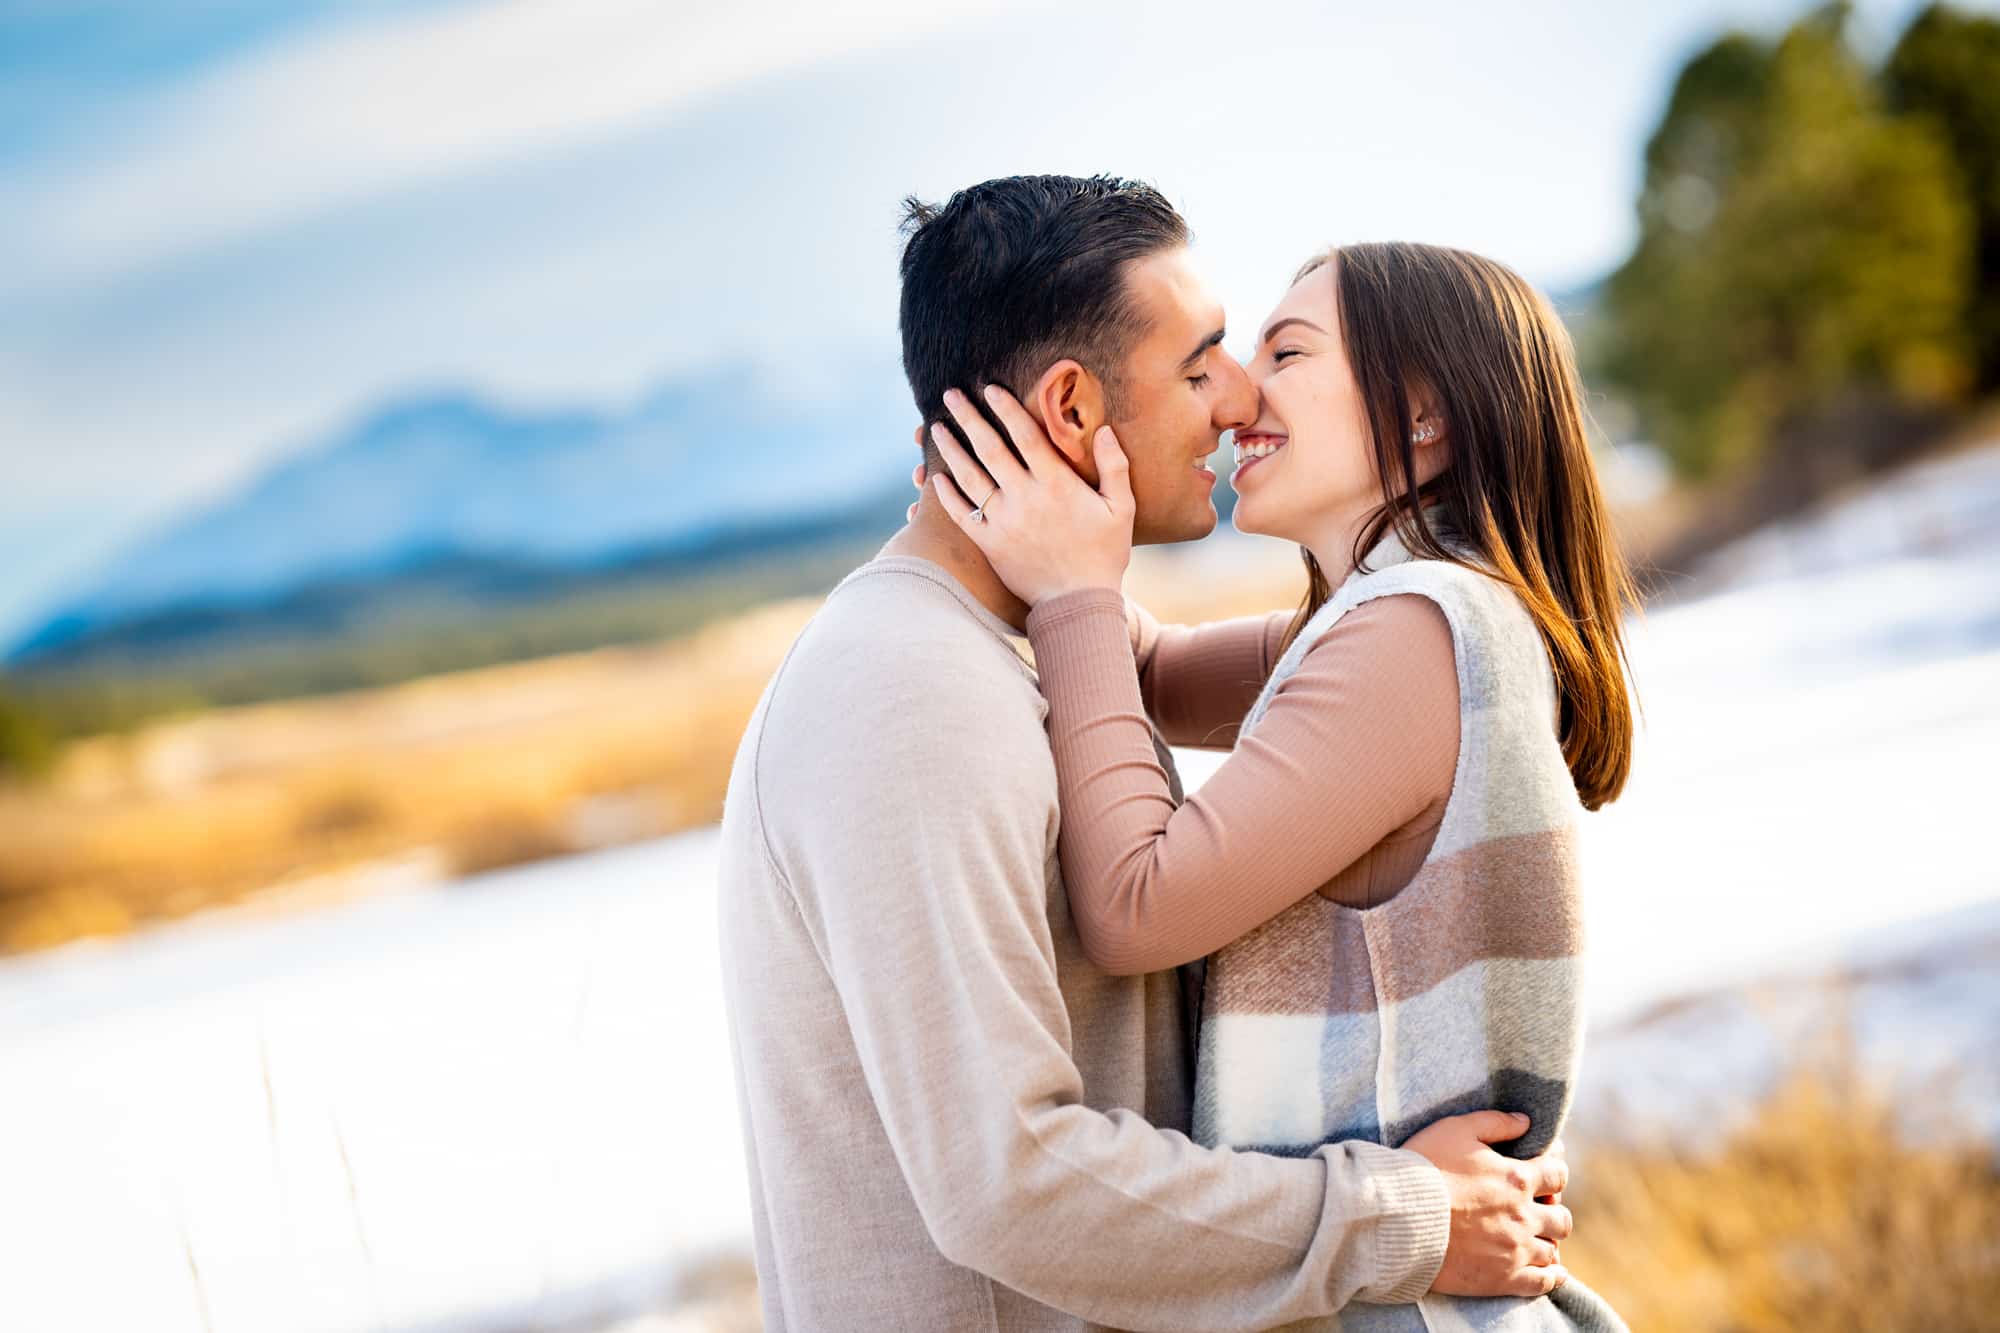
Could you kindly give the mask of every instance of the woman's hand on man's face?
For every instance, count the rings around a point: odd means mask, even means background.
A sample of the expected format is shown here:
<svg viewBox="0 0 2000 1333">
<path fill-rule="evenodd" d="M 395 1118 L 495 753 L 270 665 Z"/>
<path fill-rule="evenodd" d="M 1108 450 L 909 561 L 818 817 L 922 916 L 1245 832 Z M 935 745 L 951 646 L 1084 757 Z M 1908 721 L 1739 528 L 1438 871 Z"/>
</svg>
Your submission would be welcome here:
<svg viewBox="0 0 2000 1333">
<path fill-rule="evenodd" d="M 931 433 L 952 475 L 930 478 L 943 507 L 986 556 L 1003 582 L 1030 606 L 1067 592 L 1093 587 L 1119 588 L 1130 557 L 1134 509 L 1126 457 L 1109 426 L 1100 428 L 1093 442 L 1100 483 L 1095 490 L 1078 475 L 1030 414 L 1002 386 L 988 386 L 984 396 L 1019 451 L 1019 460 L 966 396 L 955 390 L 945 393 L 945 406 L 974 448 L 970 455 L 940 422 Z"/>
</svg>

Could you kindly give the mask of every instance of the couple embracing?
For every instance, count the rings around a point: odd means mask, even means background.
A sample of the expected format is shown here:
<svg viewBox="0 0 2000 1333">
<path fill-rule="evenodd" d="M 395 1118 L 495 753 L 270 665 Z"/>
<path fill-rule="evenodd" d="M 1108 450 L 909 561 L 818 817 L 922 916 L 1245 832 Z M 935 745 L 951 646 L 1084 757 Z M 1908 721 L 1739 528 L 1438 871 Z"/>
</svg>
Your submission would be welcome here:
<svg viewBox="0 0 2000 1333">
<path fill-rule="evenodd" d="M 1340 247 L 1307 262 L 1241 364 L 1223 349 L 1223 315 L 1190 264 L 1184 220 L 1150 187 L 1111 178 L 997 179 L 910 211 L 900 273 L 903 361 L 923 420 L 925 491 L 907 527 L 833 592 L 771 681 L 738 751 L 722 823 L 721 940 L 767 1329 L 1623 1329 L 1618 1316 L 1560 1265 L 1567 1169 L 1557 1140 L 1581 1058 L 1578 814 L 1618 795 L 1632 739 L 1619 620 L 1631 594 L 1590 462 L 1569 341 L 1547 304 L 1507 268 L 1465 252 L 1405 244 Z M 1301 546 L 1310 588 L 1299 611 L 1187 628 L 1159 624 L 1119 592 L 1132 545 L 1203 538 L 1216 524 L 1208 459 L 1233 431 L 1238 528 Z M 1197 795 L 1183 798 L 1168 744 L 1231 752 Z"/>
</svg>

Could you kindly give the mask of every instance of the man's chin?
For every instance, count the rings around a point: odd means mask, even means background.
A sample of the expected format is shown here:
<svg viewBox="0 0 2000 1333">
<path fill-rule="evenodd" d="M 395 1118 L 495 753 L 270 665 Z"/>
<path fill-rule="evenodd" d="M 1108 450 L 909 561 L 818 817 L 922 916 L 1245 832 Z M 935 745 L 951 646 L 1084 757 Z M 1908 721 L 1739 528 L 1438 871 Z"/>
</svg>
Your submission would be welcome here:
<svg viewBox="0 0 2000 1333">
<path fill-rule="evenodd" d="M 1204 501 L 1199 510 L 1161 522 L 1135 522 L 1134 545 L 1172 544 L 1202 539 L 1212 533 L 1218 524 L 1218 513 L 1211 502 Z"/>
</svg>

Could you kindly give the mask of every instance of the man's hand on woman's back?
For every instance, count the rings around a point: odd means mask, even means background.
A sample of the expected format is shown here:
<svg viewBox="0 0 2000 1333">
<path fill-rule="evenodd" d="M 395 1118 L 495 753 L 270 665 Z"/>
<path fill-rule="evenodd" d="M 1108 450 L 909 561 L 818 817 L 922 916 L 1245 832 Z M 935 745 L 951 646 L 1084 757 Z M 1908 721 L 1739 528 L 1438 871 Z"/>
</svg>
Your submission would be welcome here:
<svg viewBox="0 0 2000 1333">
<path fill-rule="evenodd" d="M 1443 1173 L 1451 1201 L 1451 1227 L 1446 1256 L 1431 1290 L 1441 1294 L 1482 1297 L 1546 1295 L 1569 1276 L 1559 1262 L 1558 1243 L 1572 1233 L 1572 1217 L 1559 1199 L 1567 1183 L 1566 1157 L 1559 1140 L 1542 1156 L 1525 1162 L 1503 1156 L 1488 1145 L 1517 1138 L 1529 1128 L 1527 1117 L 1493 1110 L 1440 1119 L 1401 1145 L 1425 1157 Z"/>
</svg>

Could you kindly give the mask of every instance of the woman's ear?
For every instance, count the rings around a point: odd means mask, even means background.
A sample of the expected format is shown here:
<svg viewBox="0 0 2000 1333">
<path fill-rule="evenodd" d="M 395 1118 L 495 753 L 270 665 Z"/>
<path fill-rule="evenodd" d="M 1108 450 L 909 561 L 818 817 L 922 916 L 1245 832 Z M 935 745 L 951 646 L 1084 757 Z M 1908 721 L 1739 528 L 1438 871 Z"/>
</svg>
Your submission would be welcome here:
<svg viewBox="0 0 2000 1333">
<path fill-rule="evenodd" d="M 1421 449 L 1426 446 L 1442 443 L 1448 434 L 1448 423 L 1435 394 L 1427 388 L 1420 387 L 1412 392 L 1409 407 L 1412 432 L 1411 443 Z"/>
<path fill-rule="evenodd" d="M 1435 396 L 1427 392 L 1419 392 L 1413 396 L 1411 407 L 1411 443 L 1414 454 L 1417 485 L 1425 484 L 1444 470 L 1449 458 L 1450 423 L 1438 404 Z"/>
<path fill-rule="evenodd" d="M 1097 430 L 1108 423 L 1105 412 L 1103 387 L 1095 376 L 1075 360 L 1066 358 L 1051 365 L 1039 378 L 1026 405 L 1037 418 L 1051 442 L 1078 473 L 1095 486 L 1097 480 L 1093 443 Z"/>
<path fill-rule="evenodd" d="M 1410 452 L 1416 456 L 1416 485 L 1421 486 L 1442 470 L 1451 457 L 1452 425 L 1436 395 L 1427 388 L 1419 388 L 1410 394 Z"/>
</svg>

